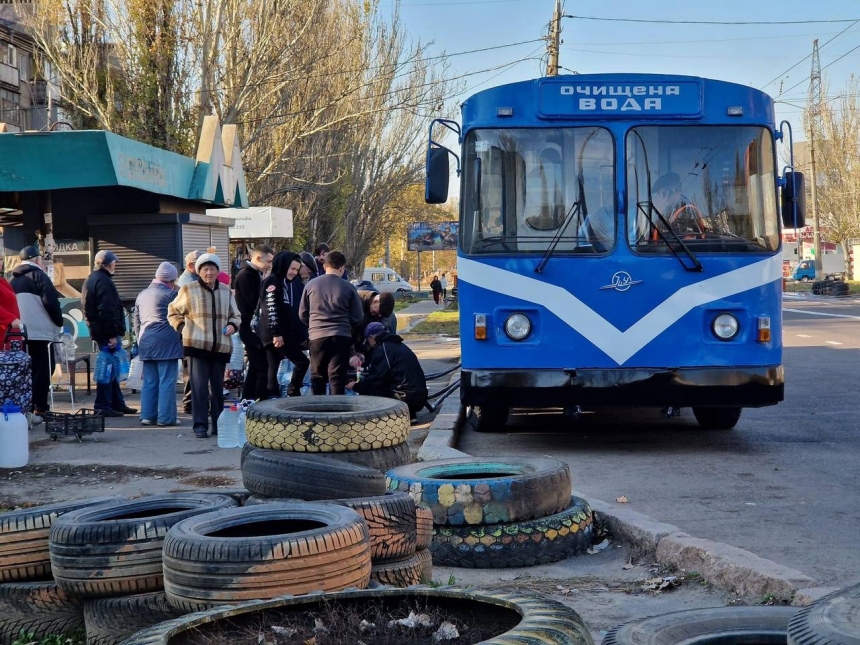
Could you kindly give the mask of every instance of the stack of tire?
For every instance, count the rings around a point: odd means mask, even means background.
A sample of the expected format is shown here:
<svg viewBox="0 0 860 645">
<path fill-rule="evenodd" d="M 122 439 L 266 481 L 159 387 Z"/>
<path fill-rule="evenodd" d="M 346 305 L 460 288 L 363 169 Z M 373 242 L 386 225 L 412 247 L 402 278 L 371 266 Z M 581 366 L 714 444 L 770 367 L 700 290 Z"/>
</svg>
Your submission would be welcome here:
<svg viewBox="0 0 860 645">
<path fill-rule="evenodd" d="M 105 497 L 57 503 L 0 515 L 0 619 L 0 644 L 13 643 L 22 631 L 38 638 L 69 633 L 86 628 L 90 644 L 105 645 L 118 642 L 130 633 L 182 614 L 168 604 L 162 589 L 162 544 L 170 525 L 194 514 L 233 506 L 237 503 L 228 496 L 184 493 L 152 496 L 134 500 L 115 497 Z"/>
<path fill-rule="evenodd" d="M 823 280 L 817 280 L 812 283 L 812 293 L 816 295 L 828 295 L 838 297 L 846 297 L 849 293 L 849 287 L 847 283 L 841 280 L 827 279 Z"/>
<path fill-rule="evenodd" d="M 254 494 L 245 502 L 248 507 L 277 502 L 292 502 L 297 513 L 301 513 L 302 502 L 325 502 L 350 508 L 362 518 L 368 530 L 371 560 L 370 579 L 381 584 L 403 587 L 429 581 L 432 575 L 432 562 L 428 550 L 430 536 L 426 509 L 419 512 L 408 494 L 386 494 L 385 470 L 409 462 L 410 454 L 406 441 L 410 428 L 408 407 L 399 401 L 374 397 L 329 396 L 279 399 L 262 402 L 251 407 L 246 418 L 247 445 L 243 448 L 241 465 L 244 486 Z M 418 523 L 419 513 L 422 520 L 420 532 Z"/>
<path fill-rule="evenodd" d="M 593 543 L 593 514 L 586 501 L 573 496 L 569 468 L 562 461 L 546 458 L 474 458 L 470 457 L 417 463 L 390 469 L 387 474 L 388 492 L 407 492 L 416 504 L 427 507 L 432 514 L 433 526 L 430 549 L 434 565 L 471 568 L 502 568 L 531 566 L 555 562 L 583 552 Z"/>
</svg>

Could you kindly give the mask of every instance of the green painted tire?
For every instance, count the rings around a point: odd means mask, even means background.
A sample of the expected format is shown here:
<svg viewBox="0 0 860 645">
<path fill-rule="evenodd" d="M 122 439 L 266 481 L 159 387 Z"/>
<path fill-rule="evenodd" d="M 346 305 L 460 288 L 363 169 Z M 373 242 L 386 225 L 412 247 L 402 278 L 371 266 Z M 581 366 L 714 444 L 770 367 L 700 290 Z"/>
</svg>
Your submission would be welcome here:
<svg viewBox="0 0 860 645">
<path fill-rule="evenodd" d="M 138 633 L 124 641 L 122 645 L 165 645 L 183 640 L 183 636 L 193 631 L 197 637 L 206 636 L 208 629 L 217 630 L 228 624 L 234 625 L 257 620 L 259 615 L 266 611 L 270 615 L 279 610 L 301 612 L 316 609 L 321 605 L 341 601 L 353 603 L 366 599 L 373 602 L 394 603 L 411 600 L 432 602 L 437 599 L 441 605 L 473 616 L 473 620 L 500 617 L 511 627 L 501 634 L 482 642 L 486 645 L 497 645 L 537 643 L 544 645 L 594 645 L 586 625 L 574 610 L 561 604 L 532 594 L 446 587 L 433 588 L 417 586 L 406 589 L 383 587 L 371 590 L 354 590 L 297 597 L 283 597 L 268 601 L 256 601 L 200 612 L 166 622 Z"/>
<path fill-rule="evenodd" d="M 386 475 L 386 484 L 389 491 L 409 492 L 416 504 L 426 505 L 432 510 L 434 524 L 456 526 L 507 523 L 538 518 L 557 513 L 567 508 L 572 491 L 569 467 L 560 461 L 548 458 L 468 458 L 448 459 L 410 464 L 389 470 Z"/>
<path fill-rule="evenodd" d="M 827 596 L 800 610 L 789 622 L 787 632 L 789 645 L 860 645 L 860 585 L 855 585 L 840 590 Z"/>
<path fill-rule="evenodd" d="M 516 568 L 556 562 L 583 552 L 592 544 L 593 532 L 593 514 L 586 501 L 572 496 L 569 508 L 559 513 L 536 519 L 517 522 L 465 527 L 435 526 L 433 538 L 430 548 L 434 565 L 468 568 Z"/>
</svg>

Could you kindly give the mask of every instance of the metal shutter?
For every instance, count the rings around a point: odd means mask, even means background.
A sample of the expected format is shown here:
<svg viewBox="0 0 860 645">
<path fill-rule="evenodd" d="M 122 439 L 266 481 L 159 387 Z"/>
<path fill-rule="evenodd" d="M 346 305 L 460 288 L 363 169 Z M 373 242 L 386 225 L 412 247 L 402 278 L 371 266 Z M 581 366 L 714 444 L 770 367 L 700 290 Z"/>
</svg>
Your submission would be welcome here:
<svg viewBox="0 0 860 645">
<path fill-rule="evenodd" d="M 193 250 L 204 251 L 211 245 L 210 227 L 204 225 L 184 224 L 182 227 L 182 237 L 183 257 Z"/>
<path fill-rule="evenodd" d="M 229 272 L 229 235 L 227 227 L 216 227 L 210 227 L 210 238 L 211 242 L 209 246 L 215 247 L 220 258 L 225 268 L 224 270 Z"/>
<path fill-rule="evenodd" d="M 165 261 L 176 262 L 172 259 L 176 257 L 176 226 L 171 224 L 151 225 L 99 226 L 90 228 L 96 243 L 96 251 L 105 250 L 113 251 L 119 259 L 114 277 L 114 282 L 123 301 L 133 302 L 139 293 L 150 284 L 160 263 Z"/>
</svg>

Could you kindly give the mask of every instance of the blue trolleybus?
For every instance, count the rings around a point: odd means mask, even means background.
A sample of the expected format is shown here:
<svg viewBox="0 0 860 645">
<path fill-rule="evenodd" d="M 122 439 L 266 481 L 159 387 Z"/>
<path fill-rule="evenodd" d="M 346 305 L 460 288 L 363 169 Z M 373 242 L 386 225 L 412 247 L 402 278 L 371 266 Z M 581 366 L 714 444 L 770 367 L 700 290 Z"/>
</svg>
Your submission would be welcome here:
<svg viewBox="0 0 860 645">
<path fill-rule="evenodd" d="M 462 354 L 461 399 L 474 410 L 479 431 L 503 427 L 511 408 L 562 407 L 571 414 L 601 406 L 659 407 L 669 416 L 689 406 L 703 428 L 734 428 L 742 408 L 774 405 L 783 399 L 781 226 L 803 226 L 803 177 L 788 164 L 780 170 L 776 147 L 784 132 L 775 128 L 773 99 L 756 89 L 731 83 L 686 76 L 601 74 L 549 77 L 497 87 L 473 95 L 462 105 L 462 125 L 439 118 L 430 129 L 425 199 L 431 203 L 443 203 L 448 197 L 449 157 L 456 159 L 460 185 L 458 284 Z M 460 151 L 449 150 L 433 138 L 444 127 L 458 135 Z"/>
</svg>

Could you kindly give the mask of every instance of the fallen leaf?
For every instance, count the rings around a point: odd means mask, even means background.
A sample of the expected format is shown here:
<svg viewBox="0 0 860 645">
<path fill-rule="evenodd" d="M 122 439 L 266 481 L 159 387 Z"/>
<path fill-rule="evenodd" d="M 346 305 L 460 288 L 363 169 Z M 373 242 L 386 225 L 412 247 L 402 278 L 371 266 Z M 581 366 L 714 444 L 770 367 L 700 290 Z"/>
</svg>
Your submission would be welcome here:
<svg viewBox="0 0 860 645">
<path fill-rule="evenodd" d="M 617 498 L 616 497 L 616 502 L 619 503 L 624 504 L 628 503 L 628 499 L 627 497 L 623 495 Z"/>
</svg>

